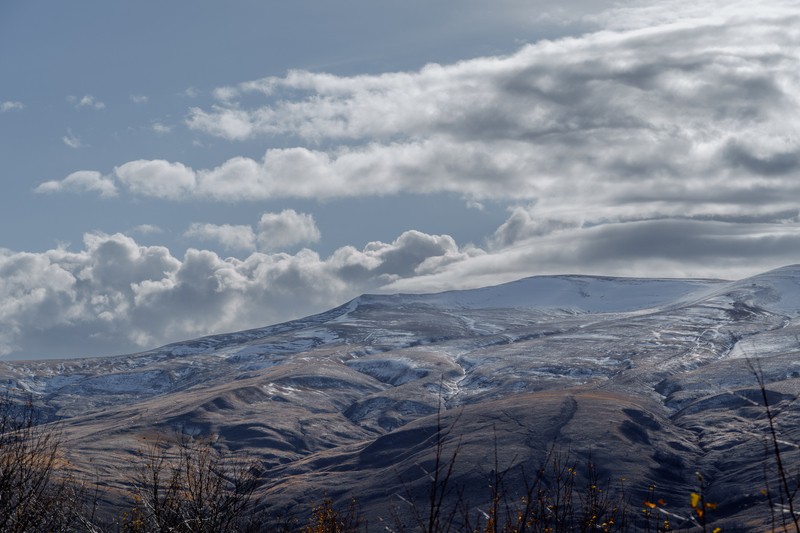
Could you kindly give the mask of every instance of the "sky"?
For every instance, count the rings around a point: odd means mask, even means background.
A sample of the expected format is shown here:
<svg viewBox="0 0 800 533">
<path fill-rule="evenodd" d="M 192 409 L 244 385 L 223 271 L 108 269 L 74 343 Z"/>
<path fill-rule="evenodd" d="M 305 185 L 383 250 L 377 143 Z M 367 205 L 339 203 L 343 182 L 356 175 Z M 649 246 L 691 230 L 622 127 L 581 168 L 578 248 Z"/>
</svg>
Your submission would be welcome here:
<svg viewBox="0 0 800 533">
<path fill-rule="evenodd" d="M 534 275 L 557 274 L 738 279 L 800 261 L 800 11 L 797 1 L 413 0 L 402 2 L 303 0 L 38 1 L 2 0 L 0 12 L 0 359 L 59 358 L 130 353 L 204 335 L 259 327 L 323 311 L 364 293 L 428 292 L 485 286 Z"/>
</svg>

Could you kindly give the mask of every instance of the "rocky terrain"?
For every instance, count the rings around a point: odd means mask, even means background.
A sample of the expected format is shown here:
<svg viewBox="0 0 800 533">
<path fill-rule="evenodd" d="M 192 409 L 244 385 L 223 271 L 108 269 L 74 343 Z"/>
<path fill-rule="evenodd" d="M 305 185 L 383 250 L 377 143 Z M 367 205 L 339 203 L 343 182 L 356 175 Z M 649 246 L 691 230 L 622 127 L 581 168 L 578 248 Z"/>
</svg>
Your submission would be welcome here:
<svg viewBox="0 0 800 533">
<path fill-rule="evenodd" d="M 771 512 L 764 496 L 767 422 L 753 365 L 760 369 L 776 412 L 784 458 L 794 473 L 800 465 L 798 412 L 793 402 L 800 390 L 800 266 L 790 266 L 739 281 L 639 279 L 569 276 L 533 277 L 497 287 L 426 295 L 365 295 L 331 311 L 303 319 L 244 332 L 211 336 L 128 356 L 50 361 L 0 362 L 0 384 L 16 397 L 32 396 L 51 421 L 58 421 L 72 463 L 97 475 L 111 490 L 144 440 L 181 434 L 209 439 L 220 449 L 257 459 L 263 467 L 263 496 L 277 509 L 290 509 L 326 494 L 339 504 L 353 497 L 373 523 L 403 510 L 407 499 L 426 493 L 440 428 L 448 430 L 441 440 L 445 460 L 458 450 L 451 483 L 464 489 L 460 498 L 477 507 L 485 505 L 487 480 L 499 469 L 505 472 L 509 493 L 521 492 L 524 471 L 533 473 L 553 449 L 566 450 L 579 462 L 591 457 L 604 477 L 613 483 L 624 475 L 631 497 L 642 499 L 650 486 L 667 507 L 684 516 L 701 471 L 708 500 L 719 503 L 711 518 L 731 530 L 763 524 Z"/>
</svg>

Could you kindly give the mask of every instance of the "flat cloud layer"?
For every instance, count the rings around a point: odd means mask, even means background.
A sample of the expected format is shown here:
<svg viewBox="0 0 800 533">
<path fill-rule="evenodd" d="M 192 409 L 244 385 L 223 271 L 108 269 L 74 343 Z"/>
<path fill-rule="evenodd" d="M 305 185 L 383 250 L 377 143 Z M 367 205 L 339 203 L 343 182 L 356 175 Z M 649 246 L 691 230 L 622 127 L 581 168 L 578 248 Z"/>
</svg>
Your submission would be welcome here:
<svg viewBox="0 0 800 533">
<path fill-rule="evenodd" d="M 374 242 L 362 247 L 344 246 L 325 258 L 306 248 L 292 254 L 275 251 L 316 242 L 322 237 L 312 216 L 290 210 L 264 215 L 254 226 L 194 223 L 185 234 L 250 254 L 245 258 L 221 258 L 215 252 L 193 249 L 177 259 L 166 248 L 141 246 L 125 235 L 88 234 L 81 252 L 58 249 L 39 254 L 2 252 L 0 263 L 0 355 L 23 350 L 45 352 L 54 344 L 91 335 L 98 349 L 146 346 L 211 332 L 257 326 L 322 310 L 366 291 L 432 291 L 495 283 L 537 273 L 600 273 L 622 275 L 738 277 L 799 260 L 800 224 L 796 199 L 800 193 L 800 8 L 793 2 L 699 2 L 640 3 L 589 16 L 606 31 L 526 45 L 511 55 L 479 58 L 448 65 L 429 64 L 420 70 L 348 77 L 303 70 L 217 89 L 215 106 L 190 108 L 184 124 L 197 134 L 232 142 L 282 140 L 279 148 L 268 148 L 260 159 L 236 156 L 214 167 L 195 169 L 185 162 L 141 159 L 120 164 L 107 173 L 87 169 L 38 186 L 37 193 L 69 192 L 182 201 L 205 200 L 248 202 L 282 198 L 325 199 L 400 194 L 458 194 L 471 203 L 492 199 L 509 205 L 508 219 L 480 245 L 460 245 L 450 236 L 407 231 L 390 243 Z"/>
</svg>

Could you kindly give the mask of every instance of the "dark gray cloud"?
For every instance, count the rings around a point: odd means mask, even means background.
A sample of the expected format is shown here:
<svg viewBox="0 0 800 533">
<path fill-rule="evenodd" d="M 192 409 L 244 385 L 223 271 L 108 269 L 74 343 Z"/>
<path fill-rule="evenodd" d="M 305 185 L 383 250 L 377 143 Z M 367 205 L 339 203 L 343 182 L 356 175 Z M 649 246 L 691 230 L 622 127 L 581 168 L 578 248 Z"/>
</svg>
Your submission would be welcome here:
<svg viewBox="0 0 800 533">
<path fill-rule="evenodd" d="M 593 264 L 617 262 L 634 258 L 655 259 L 686 264 L 708 262 L 712 264 L 736 257 L 748 258 L 767 257 L 774 261 L 782 257 L 786 263 L 796 259 L 800 236 L 795 225 L 777 228 L 765 225 L 762 229 L 767 230 L 762 234 L 753 231 L 754 227 L 737 224 L 688 220 L 673 220 L 665 219 L 604 225 L 596 227 L 583 241 L 576 258 L 579 263 Z"/>
<path fill-rule="evenodd" d="M 789 174 L 796 175 L 800 167 L 800 149 L 792 149 L 792 151 L 771 153 L 763 156 L 753 153 L 749 148 L 732 141 L 724 151 L 724 158 L 731 166 L 740 167 L 755 174 L 766 176 L 781 176 Z"/>
<path fill-rule="evenodd" d="M 797 263 L 800 243 L 800 225 L 797 221 L 776 223 L 738 223 L 664 218 L 666 219 L 600 223 L 594 226 L 565 228 L 529 236 L 502 248 L 495 249 L 488 253 L 474 254 L 439 270 L 429 271 L 412 278 L 400 279 L 384 287 L 384 291 L 432 291 L 479 286 L 517 279 L 533 274 L 599 274 L 641 277 L 688 277 L 737 279 L 788 264 Z"/>
</svg>

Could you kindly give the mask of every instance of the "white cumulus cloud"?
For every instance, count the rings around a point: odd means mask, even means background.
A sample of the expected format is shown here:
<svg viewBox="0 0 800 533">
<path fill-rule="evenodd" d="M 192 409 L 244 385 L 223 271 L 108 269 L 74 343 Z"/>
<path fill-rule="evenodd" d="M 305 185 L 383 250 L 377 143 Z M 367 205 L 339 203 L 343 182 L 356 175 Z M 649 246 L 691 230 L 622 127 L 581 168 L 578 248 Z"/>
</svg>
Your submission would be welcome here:
<svg viewBox="0 0 800 533">
<path fill-rule="evenodd" d="M 185 233 L 186 237 L 216 242 L 229 250 L 247 250 L 272 251 L 283 250 L 302 244 L 314 243 L 320 240 L 321 234 L 312 215 L 303 213 L 299 213 L 292 209 L 286 209 L 278 213 L 263 213 L 255 229 L 248 225 L 240 225 L 201 223 L 193 223 Z"/>
<path fill-rule="evenodd" d="M 225 224 L 219 225 L 208 223 L 192 223 L 184 234 L 186 237 L 209 241 L 214 241 L 219 243 L 225 248 L 231 250 L 255 250 L 256 244 L 256 236 L 251 226 L 245 225 L 235 225 Z"/>
<path fill-rule="evenodd" d="M 0 251 L 0 355 L 25 355 L 119 353 L 212 333 L 264 325 L 328 309 L 364 292 L 373 291 L 391 282 L 424 270 L 431 261 L 463 255 L 450 237 L 407 232 L 392 243 L 371 243 L 361 250 L 346 246 L 325 259 L 307 248 L 294 254 L 253 252 L 244 259 L 222 258 L 209 250 L 191 249 L 181 258 L 174 257 L 166 247 L 139 245 L 133 238 L 120 234 L 86 234 L 82 250 L 54 249 L 41 253 Z"/>
<path fill-rule="evenodd" d="M 65 179 L 58 181 L 50 181 L 42 183 L 34 189 L 35 192 L 40 193 L 74 192 L 72 193 L 92 192 L 97 193 L 102 197 L 112 197 L 117 195 L 117 188 L 112 180 L 103 176 L 98 172 L 92 171 L 78 171 L 68 175 Z"/>
<path fill-rule="evenodd" d="M 292 246 L 303 243 L 313 243 L 320 240 L 321 234 L 312 215 L 299 213 L 292 209 L 286 209 L 279 213 L 265 213 L 261 216 L 258 226 L 258 242 L 260 250 L 274 250 Z"/>
<path fill-rule="evenodd" d="M 114 169 L 114 175 L 116 179 L 130 190 L 134 194 L 175 199 L 180 199 L 192 193 L 196 185 L 195 173 L 192 169 L 180 163 L 172 163 L 162 160 L 136 160 L 124 164 Z"/>
</svg>

